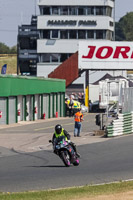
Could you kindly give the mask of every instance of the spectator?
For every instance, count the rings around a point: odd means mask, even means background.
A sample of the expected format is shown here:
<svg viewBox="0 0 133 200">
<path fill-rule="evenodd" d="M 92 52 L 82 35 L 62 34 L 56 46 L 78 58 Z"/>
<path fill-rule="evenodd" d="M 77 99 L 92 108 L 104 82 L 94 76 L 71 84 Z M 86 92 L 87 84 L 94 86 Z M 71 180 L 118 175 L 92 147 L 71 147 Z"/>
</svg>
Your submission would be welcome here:
<svg viewBox="0 0 133 200">
<path fill-rule="evenodd" d="M 82 96 L 81 93 L 78 93 L 78 100 L 81 104 L 82 100 Z"/>
<path fill-rule="evenodd" d="M 72 117 L 74 115 L 73 110 L 74 102 L 72 96 L 70 96 L 69 109 L 69 117 Z"/>
<path fill-rule="evenodd" d="M 93 111 L 92 110 L 92 103 L 90 99 L 89 101 L 89 112 Z"/>
<path fill-rule="evenodd" d="M 75 98 L 75 94 L 73 92 L 70 96 L 70 98 L 74 99 Z"/>
<path fill-rule="evenodd" d="M 80 137 L 80 135 L 82 124 L 81 123 L 84 119 L 83 118 L 83 114 L 81 113 L 81 109 L 78 109 L 80 110 L 76 113 L 75 114 L 75 122 L 74 133 L 74 137 L 77 137 L 75 136 Z"/>
<path fill-rule="evenodd" d="M 67 116 L 67 114 L 69 111 L 69 109 L 68 98 L 65 98 L 65 116 Z"/>
<path fill-rule="evenodd" d="M 81 95 L 81 104 L 85 105 L 85 94 L 83 92 Z"/>
</svg>

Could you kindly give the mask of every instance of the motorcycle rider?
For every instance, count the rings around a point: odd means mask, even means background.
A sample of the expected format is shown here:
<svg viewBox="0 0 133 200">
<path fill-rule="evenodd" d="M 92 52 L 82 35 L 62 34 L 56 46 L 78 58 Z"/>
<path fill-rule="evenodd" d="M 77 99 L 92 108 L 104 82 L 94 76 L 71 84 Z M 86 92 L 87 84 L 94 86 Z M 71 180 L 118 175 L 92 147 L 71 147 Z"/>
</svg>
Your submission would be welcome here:
<svg viewBox="0 0 133 200">
<path fill-rule="evenodd" d="M 60 136 L 64 136 L 66 141 L 70 142 L 69 143 L 73 148 L 76 153 L 77 157 L 80 157 L 80 155 L 81 154 L 77 153 L 76 145 L 72 142 L 70 140 L 70 135 L 65 129 L 64 130 L 60 124 L 57 124 L 55 127 L 55 131 L 52 138 L 52 142 L 55 155 L 56 153 L 57 155 L 56 146 L 57 140 Z"/>
</svg>

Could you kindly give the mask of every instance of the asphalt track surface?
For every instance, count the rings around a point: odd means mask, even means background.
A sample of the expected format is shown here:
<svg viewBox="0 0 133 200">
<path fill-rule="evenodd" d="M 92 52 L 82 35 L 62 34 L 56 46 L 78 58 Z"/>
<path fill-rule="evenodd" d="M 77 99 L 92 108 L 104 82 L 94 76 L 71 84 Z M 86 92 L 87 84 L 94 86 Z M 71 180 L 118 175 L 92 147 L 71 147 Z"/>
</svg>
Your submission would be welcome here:
<svg viewBox="0 0 133 200">
<path fill-rule="evenodd" d="M 86 144 L 77 145 L 78 150 L 81 155 L 80 162 L 80 166 L 70 166 L 69 168 L 65 167 L 61 160 L 57 156 L 53 154 L 52 149 L 50 146 L 47 149 L 38 151 L 30 152 L 23 152 L 12 149 L 5 148 L 4 145 L 0 147 L 0 192 L 17 192 L 21 191 L 53 189 L 60 188 L 76 186 L 80 186 L 90 184 L 98 184 L 124 180 L 133 179 L 133 158 L 132 154 L 133 144 L 133 135 L 127 135 L 129 136 L 124 136 L 101 140 L 103 139 L 99 137 L 99 141 Z M 44 127 L 44 123 L 38 123 L 2 129 L 0 129 L 0 135 L 9 134 L 9 139 L 13 133 L 23 133 L 24 136 L 27 133 L 32 134 L 34 130 L 34 134 L 38 134 L 39 132 L 43 132 L 43 134 L 50 134 L 49 136 L 51 137 L 53 128 L 56 123 L 61 122 L 67 129 L 72 135 L 73 128 L 72 119 L 62 119 L 64 120 L 48 121 Z M 83 133 L 87 133 L 88 128 L 90 135 L 94 130 L 99 128 L 95 126 L 94 120 L 94 116 L 90 115 L 85 119 L 84 126 L 82 130 Z M 45 128 L 49 126 L 49 129 Z"/>
</svg>

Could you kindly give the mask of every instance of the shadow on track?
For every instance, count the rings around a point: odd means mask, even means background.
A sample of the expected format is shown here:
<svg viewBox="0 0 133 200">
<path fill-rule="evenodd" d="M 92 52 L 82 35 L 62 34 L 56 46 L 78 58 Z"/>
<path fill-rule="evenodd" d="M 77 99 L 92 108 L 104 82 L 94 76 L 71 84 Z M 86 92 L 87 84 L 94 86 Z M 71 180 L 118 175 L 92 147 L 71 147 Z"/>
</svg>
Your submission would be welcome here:
<svg viewBox="0 0 133 200">
<path fill-rule="evenodd" d="M 39 168 L 43 167 L 41 168 L 64 168 L 65 167 L 66 169 L 66 166 L 60 165 L 45 165 L 47 166 L 41 165 L 43 166 L 25 166 L 28 167 Z"/>
</svg>

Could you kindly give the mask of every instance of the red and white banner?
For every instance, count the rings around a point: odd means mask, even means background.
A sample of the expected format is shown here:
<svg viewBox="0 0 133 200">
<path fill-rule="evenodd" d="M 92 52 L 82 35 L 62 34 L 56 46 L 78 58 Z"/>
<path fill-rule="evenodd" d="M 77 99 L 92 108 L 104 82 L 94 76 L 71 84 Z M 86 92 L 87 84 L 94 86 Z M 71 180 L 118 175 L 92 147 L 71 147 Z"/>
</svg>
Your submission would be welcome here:
<svg viewBox="0 0 133 200">
<path fill-rule="evenodd" d="M 79 44 L 79 53 L 78 57 L 79 67 L 81 69 L 89 69 L 93 70 L 97 69 L 102 70 L 109 70 L 107 69 L 114 70 L 133 70 L 133 42 L 123 42 L 109 41 L 103 40 L 99 41 L 95 40 L 96 41 L 80 41 Z"/>
</svg>

